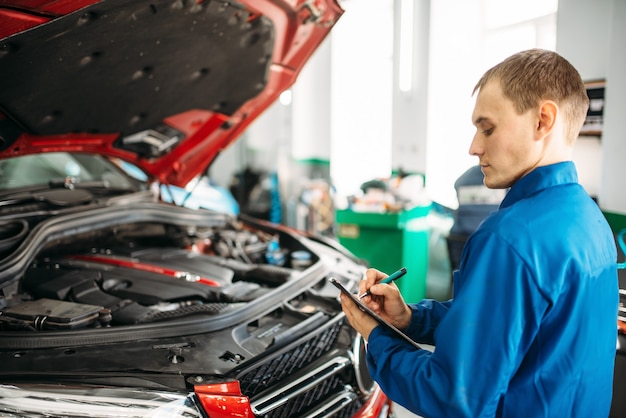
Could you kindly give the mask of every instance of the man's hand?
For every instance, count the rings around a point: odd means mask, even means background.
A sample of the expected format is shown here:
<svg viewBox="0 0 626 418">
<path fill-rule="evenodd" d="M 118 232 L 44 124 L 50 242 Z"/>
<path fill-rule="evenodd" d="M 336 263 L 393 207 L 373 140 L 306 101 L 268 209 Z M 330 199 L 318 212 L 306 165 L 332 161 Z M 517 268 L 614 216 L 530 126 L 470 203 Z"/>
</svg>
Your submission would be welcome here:
<svg viewBox="0 0 626 418">
<path fill-rule="evenodd" d="M 343 293 L 339 293 L 343 311 L 350 324 L 358 333 L 362 335 L 365 340 L 368 340 L 369 335 L 374 328 L 379 325 L 378 322 L 369 315 L 362 311 L 348 296 Z"/>
<path fill-rule="evenodd" d="M 397 287 L 394 283 L 386 284 L 376 284 L 388 276 L 387 275 L 375 269 L 367 269 L 365 279 L 360 282 L 359 287 L 359 295 L 368 290 L 371 292 L 371 296 L 367 296 L 362 299 L 362 302 L 379 315 L 393 325 L 402 330 L 409 326 L 411 318 L 411 311 L 404 301 Z M 342 308 L 350 324 L 367 340 L 371 332 L 378 324 L 378 322 L 362 311 L 345 295 L 341 295 Z"/>
</svg>

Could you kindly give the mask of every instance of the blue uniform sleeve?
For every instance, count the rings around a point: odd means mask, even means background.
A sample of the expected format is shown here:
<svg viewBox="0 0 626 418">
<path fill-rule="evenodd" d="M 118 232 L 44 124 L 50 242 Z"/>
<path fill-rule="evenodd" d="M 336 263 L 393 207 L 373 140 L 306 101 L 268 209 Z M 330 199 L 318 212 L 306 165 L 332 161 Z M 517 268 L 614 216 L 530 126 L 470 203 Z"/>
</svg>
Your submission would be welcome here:
<svg viewBox="0 0 626 418">
<path fill-rule="evenodd" d="M 456 277 L 455 298 L 452 303 L 441 304 L 428 302 L 412 309 L 431 310 L 430 314 L 414 311 L 413 320 L 407 331 L 412 337 L 428 337 L 434 327 L 435 351 L 418 350 L 378 326 L 371 332 L 368 342 L 368 366 L 372 376 L 391 399 L 418 415 L 456 418 L 494 416 L 501 396 L 506 391 L 509 380 L 516 372 L 524 355 L 536 334 L 542 316 L 549 305 L 538 290 L 532 274 L 514 248 L 494 234 L 474 234 L 468 243 L 472 242 L 461 268 Z M 418 332 L 420 321 L 425 328 Z"/>
<path fill-rule="evenodd" d="M 441 320 L 451 305 L 451 301 L 441 302 L 430 299 L 426 299 L 416 304 L 408 304 L 412 311 L 412 316 L 410 324 L 404 332 L 415 341 L 426 344 L 434 345 L 434 335 L 440 320 Z"/>
</svg>

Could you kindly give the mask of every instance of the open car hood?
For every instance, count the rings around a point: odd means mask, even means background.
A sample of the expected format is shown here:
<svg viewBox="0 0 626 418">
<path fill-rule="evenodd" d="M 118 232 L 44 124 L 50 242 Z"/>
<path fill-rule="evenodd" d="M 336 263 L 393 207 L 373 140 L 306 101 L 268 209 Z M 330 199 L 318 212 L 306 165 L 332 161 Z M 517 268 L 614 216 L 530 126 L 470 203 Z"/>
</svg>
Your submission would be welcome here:
<svg viewBox="0 0 626 418">
<path fill-rule="evenodd" d="M 293 84 L 306 61 L 323 40 L 343 12 L 335 0 L 154 0 L 146 3 L 133 0 L 0 0 L 0 158 L 44 152 L 64 151 L 96 153 L 125 160 L 139 167 L 153 178 L 165 183 L 182 186 L 208 167 L 218 153 L 236 139 L 247 126 Z"/>
</svg>

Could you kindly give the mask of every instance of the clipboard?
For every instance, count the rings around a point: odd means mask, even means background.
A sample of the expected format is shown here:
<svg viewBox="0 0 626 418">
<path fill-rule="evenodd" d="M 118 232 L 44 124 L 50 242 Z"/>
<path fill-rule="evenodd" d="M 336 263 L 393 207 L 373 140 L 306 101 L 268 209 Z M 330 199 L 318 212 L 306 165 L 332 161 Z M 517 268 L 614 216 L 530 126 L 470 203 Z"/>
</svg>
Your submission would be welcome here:
<svg viewBox="0 0 626 418">
<path fill-rule="evenodd" d="M 353 294 L 348 291 L 338 280 L 332 277 L 328 280 L 343 293 L 352 299 L 353 302 L 364 312 L 377 321 L 381 325 L 386 328 L 418 349 L 422 349 L 422 347 L 403 332 L 399 329 L 381 317 L 364 304 Z"/>
</svg>

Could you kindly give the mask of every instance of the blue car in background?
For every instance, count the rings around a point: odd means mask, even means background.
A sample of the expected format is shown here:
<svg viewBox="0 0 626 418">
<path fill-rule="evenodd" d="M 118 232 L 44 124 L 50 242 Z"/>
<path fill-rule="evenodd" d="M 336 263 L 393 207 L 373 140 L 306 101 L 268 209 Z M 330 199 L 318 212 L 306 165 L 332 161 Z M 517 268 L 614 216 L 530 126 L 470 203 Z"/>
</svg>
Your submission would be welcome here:
<svg viewBox="0 0 626 418">
<path fill-rule="evenodd" d="M 172 185 L 161 185 L 160 188 L 161 199 L 167 202 L 193 209 L 207 209 L 234 215 L 238 215 L 240 211 L 238 203 L 229 190 L 214 183 L 206 176 L 200 176 L 195 178 L 183 188 Z M 119 164 L 122 169 L 135 178 L 141 181 L 148 182 L 148 176 L 137 167 L 122 160 Z"/>
</svg>

